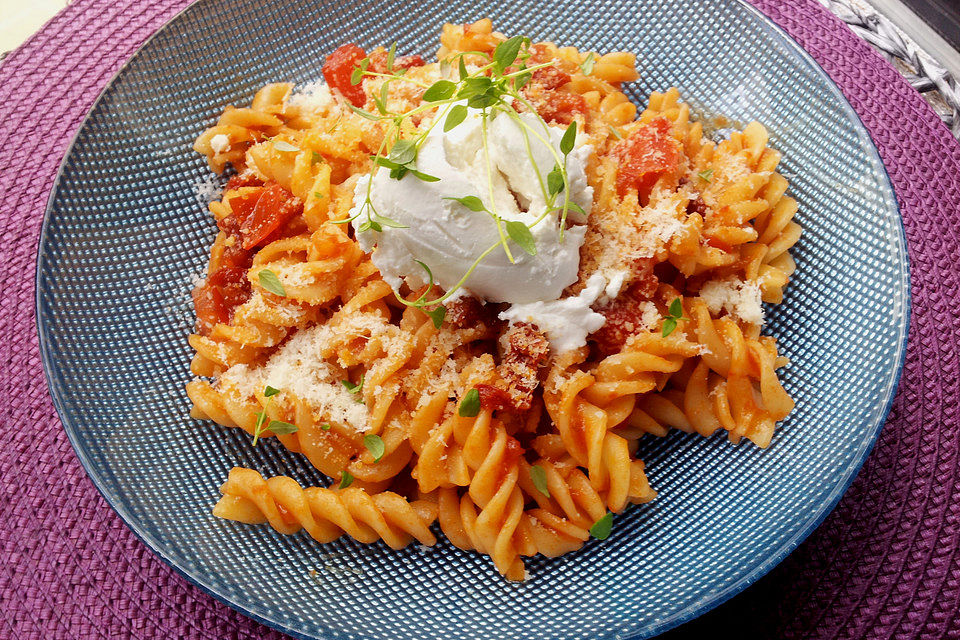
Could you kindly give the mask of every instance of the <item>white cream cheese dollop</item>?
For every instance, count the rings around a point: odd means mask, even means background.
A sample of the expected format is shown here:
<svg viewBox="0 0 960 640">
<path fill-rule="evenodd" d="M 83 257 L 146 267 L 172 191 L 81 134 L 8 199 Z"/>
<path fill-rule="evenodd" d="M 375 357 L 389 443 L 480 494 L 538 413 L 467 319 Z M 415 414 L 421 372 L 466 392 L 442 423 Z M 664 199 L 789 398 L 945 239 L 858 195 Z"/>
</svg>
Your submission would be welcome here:
<svg viewBox="0 0 960 640">
<path fill-rule="evenodd" d="M 499 318 L 513 323 L 528 322 L 536 325 L 547 337 L 554 353 L 562 353 L 584 345 L 588 335 L 601 328 L 607 320 L 604 316 L 592 310 L 591 306 L 603 293 L 609 282 L 602 274 L 596 272 L 587 279 L 586 285 L 579 295 L 550 301 L 543 301 L 521 304 L 514 304 L 499 314 Z"/>
<path fill-rule="evenodd" d="M 554 151 L 505 113 L 494 113 L 487 125 L 487 154 L 484 149 L 480 111 L 471 109 L 465 121 L 446 134 L 438 122 L 427 136 L 418 153 L 417 170 L 440 179 L 435 182 L 425 182 L 408 173 L 400 180 L 390 178 L 388 169 L 380 168 L 371 179 L 366 175 L 357 182 L 351 216 L 360 214 L 353 222 L 355 230 L 368 218 L 363 210 L 369 184 L 370 200 L 378 214 L 404 224 L 407 228 L 384 227 L 382 232 L 368 230 L 356 235 L 362 249 L 372 253 L 372 260 L 387 282 L 398 291 L 405 278 L 414 287 L 424 284 L 427 276 L 416 260 L 430 267 L 436 283 L 446 291 L 454 288 L 478 257 L 500 239 L 497 228 L 489 213 L 473 211 L 450 198 L 476 197 L 503 219 L 533 224 L 547 209 L 542 184 L 557 161 L 563 128 L 545 125 L 533 113 L 518 114 L 542 139 L 549 140 Z M 551 212 L 531 229 L 538 252 L 533 257 L 510 241 L 515 264 L 510 262 L 500 246 L 482 260 L 463 286 L 481 300 L 522 304 L 555 300 L 578 278 L 579 254 L 586 228 L 582 225 L 569 226 L 560 241 L 559 212 Z M 593 194 L 586 180 L 585 165 L 592 149 L 587 145 L 578 145 L 568 156 L 566 167 L 570 183 L 570 199 L 589 213 Z M 562 192 L 556 202 L 563 202 Z"/>
</svg>

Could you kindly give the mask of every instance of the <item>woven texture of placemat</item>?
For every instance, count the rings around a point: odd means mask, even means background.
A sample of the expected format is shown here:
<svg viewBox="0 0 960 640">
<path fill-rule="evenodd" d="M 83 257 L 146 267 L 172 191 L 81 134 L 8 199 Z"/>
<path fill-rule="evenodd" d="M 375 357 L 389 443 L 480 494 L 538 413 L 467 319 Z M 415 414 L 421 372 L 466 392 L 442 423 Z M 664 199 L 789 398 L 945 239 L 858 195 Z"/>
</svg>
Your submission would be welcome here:
<svg viewBox="0 0 960 640">
<path fill-rule="evenodd" d="M 914 306 L 909 348 L 899 393 L 876 448 L 836 510 L 804 544 L 768 576 L 726 605 L 667 635 L 673 638 L 713 636 L 724 627 L 746 638 L 960 638 L 960 495 L 960 421 L 957 416 L 960 319 L 954 311 L 960 277 L 960 146 L 930 108 L 885 61 L 813 0 L 786 2 L 758 0 L 754 3 L 803 45 L 832 76 L 864 120 L 892 177 L 905 222 L 912 268 Z M 0 218 L 6 267 L 0 311 L 0 386 L 9 408 L 0 440 L 0 638 L 282 638 L 280 634 L 247 619 L 194 588 L 141 544 L 100 497 L 80 466 L 55 415 L 42 374 L 33 312 L 35 257 L 43 211 L 60 162 L 71 139 L 102 88 L 142 42 L 188 2 L 114 2 L 110 0 L 77 0 L 0 66 Z M 843 317 L 832 330 L 843 331 Z"/>
</svg>

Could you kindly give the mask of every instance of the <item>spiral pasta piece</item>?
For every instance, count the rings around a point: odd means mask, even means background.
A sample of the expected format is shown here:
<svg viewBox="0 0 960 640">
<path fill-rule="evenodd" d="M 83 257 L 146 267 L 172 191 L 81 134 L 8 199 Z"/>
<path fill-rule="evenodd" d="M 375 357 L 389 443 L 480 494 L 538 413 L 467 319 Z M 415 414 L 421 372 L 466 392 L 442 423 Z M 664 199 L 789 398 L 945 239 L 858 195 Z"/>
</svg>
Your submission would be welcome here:
<svg viewBox="0 0 960 640">
<path fill-rule="evenodd" d="M 249 524 L 269 523 L 274 530 L 283 534 L 295 534 L 302 530 L 319 542 L 326 543 L 346 535 L 366 544 L 381 540 L 394 549 L 401 549 L 414 540 L 428 546 L 435 544 L 436 539 L 429 527 L 436 517 L 437 509 L 435 503 L 425 500 L 409 501 L 394 492 L 383 492 L 372 495 L 361 489 L 353 488 L 334 490 L 316 487 L 303 488 L 293 479 L 283 476 L 266 479 L 254 470 L 235 467 L 230 472 L 227 480 L 221 488 L 222 496 L 212 511 L 215 516 Z"/>
</svg>

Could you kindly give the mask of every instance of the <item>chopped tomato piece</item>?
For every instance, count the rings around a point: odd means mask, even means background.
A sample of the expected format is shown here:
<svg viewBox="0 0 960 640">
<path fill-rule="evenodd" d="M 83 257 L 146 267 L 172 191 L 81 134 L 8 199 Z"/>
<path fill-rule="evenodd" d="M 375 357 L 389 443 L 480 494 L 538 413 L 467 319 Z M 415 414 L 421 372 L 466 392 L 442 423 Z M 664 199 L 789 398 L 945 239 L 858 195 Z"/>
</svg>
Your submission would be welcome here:
<svg viewBox="0 0 960 640">
<path fill-rule="evenodd" d="M 571 76 L 555 67 L 550 66 L 538 69 L 532 73 L 532 82 L 538 84 L 546 89 L 556 89 L 570 82 Z"/>
<path fill-rule="evenodd" d="M 411 55 L 409 56 L 401 56 L 394 59 L 394 69 L 400 68 L 400 69 L 424 66 L 426 64 L 420 55 Z"/>
<path fill-rule="evenodd" d="M 198 320 L 198 327 L 201 333 L 208 334 L 215 324 L 228 322 L 235 308 L 249 299 L 251 287 L 247 275 L 247 269 L 238 267 L 222 267 L 209 276 L 204 284 L 194 289 L 192 295 Z"/>
<path fill-rule="evenodd" d="M 224 247 L 219 259 L 219 265 L 223 267 L 232 267 L 244 269 L 249 269 L 252 263 L 253 251 L 247 250 L 242 247 L 242 242 L 239 235 L 234 235 L 235 241 L 231 244 Z"/>
<path fill-rule="evenodd" d="M 238 235 L 242 240 L 242 249 L 249 250 L 264 243 L 273 233 L 279 229 L 292 217 L 302 211 L 302 203 L 276 183 L 257 189 L 253 189 L 237 195 L 228 200 L 233 214 L 218 222 L 221 229 L 232 235 Z"/>
<path fill-rule="evenodd" d="M 225 191 L 235 190 L 242 187 L 253 186 L 262 186 L 263 182 L 251 171 L 246 171 L 242 173 L 233 175 L 228 181 L 225 187 Z"/>
<path fill-rule="evenodd" d="M 627 139 L 619 142 L 615 148 L 615 153 L 619 160 L 617 180 L 617 190 L 622 195 L 632 188 L 637 190 L 643 204 L 657 180 L 663 176 L 668 175 L 678 178 L 680 158 L 679 144 L 670 135 L 671 123 L 664 118 L 657 118 L 633 132 Z"/>
<path fill-rule="evenodd" d="M 264 189 L 261 187 L 233 196 L 230 200 L 230 209 L 234 214 L 225 218 L 218 223 L 221 229 L 232 235 L 236 235 L 253 213 L 254 208 L 257 206 L 257 202 L 263 194 Z M 233 225 L 238 225 L 236 232 L 232 232 Z M 233 222 L 228 222 L 229 218 L 233 218 Z"/>
<path fill-rule="evenodd" d="M 336 89 L 356 107 L 362 107 L 366 100 L 366 95 L 361 84 L 354 85 L 351 81 L 352 73 L 362 59 L 366 57 L 365 51 L 355 44 L 349 43 L 341 46 L 328 56 L 322 67 L 322 73 L 328 85 Z"/>
<path fill-rule="evenodd" d="M 651 299 L 658 287 L 658 279 L 654 272 L 653 259 L 638 259 L 634 267 L 635 281 L 611 303 L 598 311 L 606 318 L 606 323 L 589 337 L 601 355 L 607 356 L 619 353 L 630 336 L 646 330 L 642 318 L 641 303 Z"/>
<path fill-rule="evenodd" d="M 574 120 L 575 115 L 585 115 L 587 109 L 585 99 L 580 95 L 558 90 L 544 90 L 534 104 L 540 116 L 546 121 L 567 125 Z"/>
</svg>

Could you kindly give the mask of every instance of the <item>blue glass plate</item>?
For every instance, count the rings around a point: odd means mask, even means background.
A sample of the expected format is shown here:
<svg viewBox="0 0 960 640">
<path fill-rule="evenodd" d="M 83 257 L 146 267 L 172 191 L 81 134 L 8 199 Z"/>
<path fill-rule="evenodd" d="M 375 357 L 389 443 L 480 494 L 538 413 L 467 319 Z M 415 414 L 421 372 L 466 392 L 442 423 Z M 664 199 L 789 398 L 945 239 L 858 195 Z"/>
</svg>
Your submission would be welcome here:
<svg viewBox="0 0 960 640">
<path fill-rule="evenodd" d="M 905 349 L 909 310 L 908 261 L 896 201 L 880 159 L 859 119 L 831 81 L 798 46 L 753 9 L 733 1 L 527 2 L 350 3 L 306 1 L 205 0 L 188 8 L 147 43 L 118 75 L 93 108 L 66 158 L 49 206 L 39 250 L 37 310 L 43 357 L 54 402 L 79 458 L 106 499 L 146 544 L 196 584 L 249 616 L 304 638 L 405 640 L 503 638 L 551 639 L 648 637 L 691 618 L 742 590 L 790 552 L 834 506 L 867 455 L 888 412 Z M 702 115 L 719 113 L 744 122 L 756 119 L 767 125 L 800 208 L 797 219 L 806 230 L 794 253 L 799 267 L 783 304 L 769 311 L 770 329 L 791 361 L 783 382 L 798 404 L 767 450 L 676 433 L 665 439 L 644 439 L 640 452 L 660 499 L 619 516 L 610 538 L 558 559 L 531 559 L 529 583 L 504 582 L 486 557 L 458 551 L 444 541 L 428 552 L 415 546 L 399 552 L 346 540 L 322 546 L 304 535 L 283 537 L 270 529 L 218 521 L 209 512 L 232 465 L 250 466 L 268 475 L 287 473 L 308 485 L 322 480 L 302 458 L 265 442 L 253 450 L 245 433 L 190 421 L 183 386 L 188 380 L 191 278 L 203 270 L 215 228 L 193 185 L 208 174 L 203 159 L 191 151 L 192 140 L 229 104 L 247 105 L 255 90 L 270 81 L 317 79 L 324 54 L 347 40 L 369 46 L 399 40 L 399 53 L 434 52 L 443 21 L 462 22 L 490 15 L 500 31 L 601 51 L 638 51 L 642 77 L 629 91 L 639 103 L 649 91 L 676 85 Z"/>
</svg>

